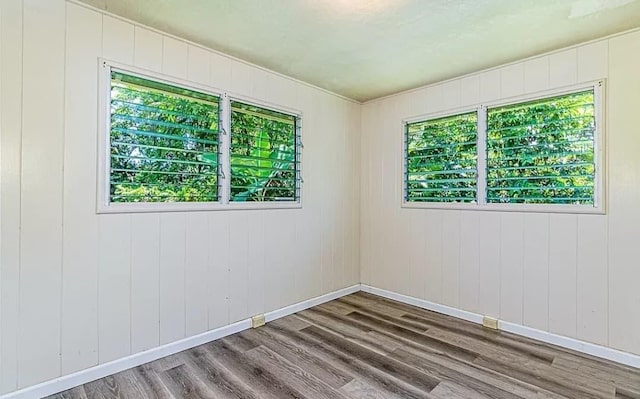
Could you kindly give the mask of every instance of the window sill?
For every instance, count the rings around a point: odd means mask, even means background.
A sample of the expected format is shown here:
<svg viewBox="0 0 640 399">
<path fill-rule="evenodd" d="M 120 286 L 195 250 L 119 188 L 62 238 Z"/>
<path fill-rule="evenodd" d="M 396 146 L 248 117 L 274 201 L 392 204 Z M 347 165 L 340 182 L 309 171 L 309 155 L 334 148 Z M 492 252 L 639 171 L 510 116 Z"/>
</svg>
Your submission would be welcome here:
<svg viewBox="0 0 640 399">
<path fill-rule="evenodd" d="M 428 203 L 402 202 L 402 208 L 411 209 L 455 210 L 474 211 L 511 212 L 534 213 L 582 214 L 592 214 L 603 215 L 607 213 L 603 205 L 596 207 L 590 206 L 568 205 L 521 204 L 483 204 L 485 205 L 466 203 Z"/>
<path fill-rule="evenodd" d="M 148 213 L 185 212 L 223 211 L 244 210 L 266 210 L 289 209 L 301 209 L 302 205 L 300 201 L 294 202 L 279 202 L 275 203 L 261 202 L 248 202 L 224 204 L 217 202 L 187 203 L 120 203 L 105 205 L 98 205 L 96 212 L 98 214 Z"/>
</svg>

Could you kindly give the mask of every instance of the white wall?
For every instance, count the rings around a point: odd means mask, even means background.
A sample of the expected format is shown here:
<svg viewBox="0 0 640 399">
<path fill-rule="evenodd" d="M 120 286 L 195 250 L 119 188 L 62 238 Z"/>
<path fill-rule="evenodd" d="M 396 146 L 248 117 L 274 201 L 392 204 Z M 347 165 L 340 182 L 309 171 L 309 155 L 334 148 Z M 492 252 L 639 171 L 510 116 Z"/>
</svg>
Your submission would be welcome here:
<svg viewBox="0 0 640 399">
<path fill-rule="evenodd" d="M 363 283 L 546 331 L 640 354 L 640 265 L 638 247 L 640 232 L 640 137 L 637 124 L 640 105 L 640 31 L 630 33 L 568 49 L 367 103 L 363 106 L 361 146 L 361 279 Z M 410 209 L 401 209 L 402 172 L 402 119 L 410 117 L 600 79 L 608 78 L 608 125 L 607 134 L 609 199 L 607 215 L 544 214 Z"/>
<path fill-rule="evenodd" d="M 640 227 L 640 136 L 636 125 L 640 99 L 640 32 L 633 32 L 360 105 L 281 76 L 63 0 L 1 0 L 0 11 L 0 394 L 77 371 L 360 282 L 544 330 L 640 354 L 640 268 L 637 245 Z M 304 111 L 303 210 L 95 215 L 98 56 Z M 608 78 L 608 107 L 609 209 L 607 215 L 571 215 L 401 209 L 401 122 L 403 118 L 602 78 Z"/>
<path fill-rule="evenodd" d="M 0 174 L 1 226 L 0 301 L 0 393 L 11 391 L 186 337 L 359 282 L 359 151 L 360 105 L 247 64 L 63 0 L 2 0 L 0 8 Z M 182 213 L 101 215 L 95 214 L 98 56 L 303 111 L 304 161 L 303 209 Z"/>
</svg>

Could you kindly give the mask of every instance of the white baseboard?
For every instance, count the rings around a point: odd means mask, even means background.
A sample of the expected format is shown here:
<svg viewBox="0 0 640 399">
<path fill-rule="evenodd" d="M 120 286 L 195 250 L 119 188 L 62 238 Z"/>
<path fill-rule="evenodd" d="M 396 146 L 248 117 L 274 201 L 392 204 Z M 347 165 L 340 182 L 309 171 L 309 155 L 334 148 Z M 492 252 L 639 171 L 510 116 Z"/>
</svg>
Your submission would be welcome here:
<svg viewBox="0 0 640 399">
<path fill-rule="evenodd" d="M 31 399 L 40 398 L 53 394 L 138 366 L 227 336 L 251 328 L 251 319 L 245 319 L 232 324 L 177 341 L 83 370 L 0 396 L 0 399 Z M 360 283 L 352 286 L 266 313 L 265 318 L 267 322 L 283 317 L 356 292 L 360 291 Z"/>
<path fill-rule="evenodd" d="M 499 325 L 500 330 L 512 333 L 568 349 L 608 360 L 633 367 L 640 368 L 640 356 L 595 344 L 579 340 L 508 322 L 500 320 Z M 432 311 L 476 323 L 482 324 L 483 315 L 478 314 L 435 303 L 425 300 L 362 284 L 360 290 L 376 295 Z"/>
<path fill-rule="evenodd" d="M 81 371 L 2 395 L 0 399 L 36 399 L 53 394 L 144 364 L 247 329 L 251 328 L 251 319 L 247 319 L 158 347 L 86 369 Z M 266 313 L 265 318 L 267 322 L 283 317 L 359 291 L 363 291 L 400 302 L 472 322 L 481 324 L 483 316 L 478 314 L 362 284 L 357 284 L 352 286 Z M 499 330 L 512 333 L 626 365 L 640 368 L 640 356 L 594 344 L 554 334 L 509 322 L 499 321 Z"/>
</svg>

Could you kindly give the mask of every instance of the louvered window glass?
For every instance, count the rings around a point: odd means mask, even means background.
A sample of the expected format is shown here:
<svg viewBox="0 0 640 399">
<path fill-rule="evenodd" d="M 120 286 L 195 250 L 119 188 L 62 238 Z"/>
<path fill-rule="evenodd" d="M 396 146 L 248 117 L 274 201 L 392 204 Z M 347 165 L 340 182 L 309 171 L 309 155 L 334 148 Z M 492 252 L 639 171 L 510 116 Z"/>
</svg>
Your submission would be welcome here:
<svg viewBox="0 0 640 399">
<path fill-rule="evenodd" d="M 594 89 L 540 100 L 487 109 L 487 203 L 560 204 L 593 205 L 595 188 L 595 125 L 596 119 L 594 93 Z"/>
<path fill-rule="evenodd" d="M 230 155 L 231 173 L 230 202 L 259 201 L 297 201 L 299 197 L 299 185 L 300 139 L 298 134 L 299 122 L 296 116 L 275 111 L 237 101 L 231 101 L 231 132 Z"/>
<path fill-rule="evenodd" d="M 110 119 L 110 169 L 109 196 L 110 202 L 218 202 L 219 139 L 220 98 L 215 96 L 119 72 L 111 71 Z"/>
<path fill-rule="evenodd" d="M 423 121 L 407 123 L 405 127 L 405 202 L 466 203 L 476 202 L 477 182 L 477 111 L 468 113 Z"/>
</svg>

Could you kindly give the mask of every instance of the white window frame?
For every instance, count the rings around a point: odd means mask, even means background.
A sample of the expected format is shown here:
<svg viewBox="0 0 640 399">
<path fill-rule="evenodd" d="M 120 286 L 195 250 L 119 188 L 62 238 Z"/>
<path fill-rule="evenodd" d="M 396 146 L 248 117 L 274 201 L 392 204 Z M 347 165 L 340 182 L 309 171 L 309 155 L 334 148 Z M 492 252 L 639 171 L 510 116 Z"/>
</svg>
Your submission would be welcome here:
<svg viewBox="0 0 640 399">
<path fill-rule="evenodd" d="M 607 180 L 606 161 L 606 79 L 600 80 L 519 96 L 483 103 L 473 107 L 461 108 L 409 118 L 402 121 L 402 178 L 401 207 L 406 208 L 430 209 L 477 210 L 491 211 L 590 214 L 606 214 L 607 194 L 606 184 Z M 595 122 L 594 155 L 595 159 L 594 188 L 594 205 L 551 204 L 486 203 L 486 152 L 487 128 L 486 119 L 488 109 L 506 106 L 584 91 L 592 88 L 594 92 Z M 405 196 L 407 184 L 406 173 L 406 143 L 405 126 L 409 123 L 472 112 L 477 109 L 478 115 L 478 124 L 477 199 L 476 203 L 435 203 L 406 201 Z"/>
<path fill-rule="evenodd" d="M 245 96 L 226 93 L 223 101 L 224 109 L 230 110 L 223 113 L 223 140 L 225 144 L 223 148 L 223 171 L 227 177 L 224 191 L 221 198 L 223 198 L 228 209 L 293 209 L 302 207 L 303 188 L 302 167 L 302 151 L 304 147 L 302 137 L 302 112 L 255 99 Z M 247 105 L 263 108 L 268 110 L 290 115 L 295 117 L 296 121 L 295 127 L 297 131 L 294 132 L 296 143 L 297 158 L 296 171 L 296 185 L 295 190 L 298 194 L 297 201 L 292 201 L 254 202 L 250 201 L 244 202 L 234 202 L 230 201 L 230 179 L 231 175 L 230 154 L 229 148 L 231 144 L 231 101 L 240 102 Z"/>
<path fill-rule="evenodd" d="M 476 146 L 476 151 L 479 151 L 480 131 L 480 124 L 481 106 L 474 106 L 472 107 L 465 107 L 408 118 L 402 121 L 402 190 L 401 195 L 402 207 L 409 208 L 444 209 L 448 209 L 452 210 L 459 209 L 473 209 L 477 208 L 477 201 L 474 203 L 448 202 L 432 202 L 406 201 L 406 193 L 408 185 L 407 172 L 407 151 L 406 130 L 407 124 L 418 122 L 422 122 L 449 117 L 476 112 L 478 125 L 477 130 L 477 136 L 478 142 Z M 480 172 L 480 159 L 478 158 L 476 166 L 478 176 Z M 477 197 L 480 196 L 478 182 L 478 178 L 476 178 Z"/>
<path fill-rule="evenodd" d="M 108 60 L 99 58 L 98 63 L 99 76 L 98 83 L 99 98 L 98 103 L 98 129 L 96 210 L 97 214 L 124 213 L 177 212 L 264 209 L 302 209 L 303 186 L 302 171 L 302 112 L 239 95 L 198 83 Z M 110 137 L 111 119 L 110 110 L 111 88 L 111 74 L 112 70 L 167 84 L 220 97 L 220 163 L 221 171 L 219 175 L 219 201 L 213 202 L 156 202 L 134 203 L 110 203 Z M 298 157 L 296 187 L 299 194 L 296 201 L 268 202 L 259 202 L 251 201 L 234 203 L 229 201 L 230 191 L 230 130 L 231 116 L 230 103 L 231 99 L 271 110 L 296 116 L 296 135 L 299 139 Z"/>
</svg>

